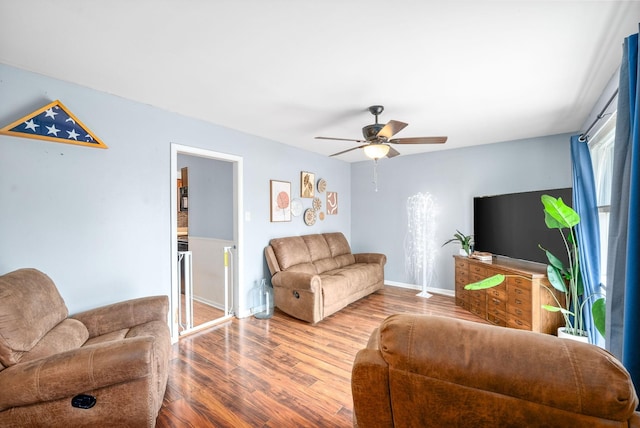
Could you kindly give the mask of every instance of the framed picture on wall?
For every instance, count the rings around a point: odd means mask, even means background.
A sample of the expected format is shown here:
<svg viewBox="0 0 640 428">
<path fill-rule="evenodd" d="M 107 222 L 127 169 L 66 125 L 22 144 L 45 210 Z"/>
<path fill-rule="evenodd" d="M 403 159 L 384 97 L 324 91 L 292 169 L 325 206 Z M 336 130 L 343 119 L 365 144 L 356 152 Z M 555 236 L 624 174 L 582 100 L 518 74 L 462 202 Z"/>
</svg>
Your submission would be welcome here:
<svg viewBox="0 0 640 428">
<path fill-rule="evenodd" d="M 313 173 L 309 172 L 301 171 L 301 183 L 300 187 L 301 191 L 301 198 L 314 198 L 315 176 Z"/>
<path fill-rule="evenodd" d="M 327 194 L 326 211 L 327 215 L 334 215 L 338 214 L 338 196 L 337 192 L 327 192 Z"/>
<path fill-rule="evenodd" d="M 270 180 L 270 222 L 286 222 L 291 221 L 291 183 L 286 181 Z"/>
</svg>

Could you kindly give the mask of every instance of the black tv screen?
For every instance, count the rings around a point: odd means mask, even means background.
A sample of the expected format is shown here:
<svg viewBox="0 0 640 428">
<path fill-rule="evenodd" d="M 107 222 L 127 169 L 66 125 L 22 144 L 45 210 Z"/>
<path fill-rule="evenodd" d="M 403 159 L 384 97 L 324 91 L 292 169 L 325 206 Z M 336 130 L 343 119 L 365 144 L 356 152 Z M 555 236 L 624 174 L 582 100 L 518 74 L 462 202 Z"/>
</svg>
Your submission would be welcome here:
<svg viewBox="0 0 640 428">
<path fill-rule="evenodd" d="M 556 229 L 548 229 L 545 224 L 543 206 L 540 199 L 543 194 L 547 194 L 556 198 L 561 198 L 567 205 L 572 206 L 572 189 L 568 188 L 547 190 L 479 197 L 474 197 L 474 250 L 512 258 L 548 264 L 545 253 L 537 245 L 541 245 L 567 264 L 566 250 L 560 232 Z"/>
</svg>

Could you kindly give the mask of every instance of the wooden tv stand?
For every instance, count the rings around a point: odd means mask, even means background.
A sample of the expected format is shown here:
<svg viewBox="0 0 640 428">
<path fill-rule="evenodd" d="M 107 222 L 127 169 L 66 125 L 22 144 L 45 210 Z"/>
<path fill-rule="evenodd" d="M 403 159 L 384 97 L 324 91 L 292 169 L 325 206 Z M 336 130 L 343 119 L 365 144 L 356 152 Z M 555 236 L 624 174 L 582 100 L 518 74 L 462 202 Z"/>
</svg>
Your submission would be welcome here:
<svg viewBox="0 0 640 428">
<path fill-rule="evenodd" d="M 565 325 L 561 313 L 553 313 L 542 309 L 540 305 L 547 304 L 557 306 L 549 291 L 542 286 L 545 285 L 555 293 L 562 304 L 565 297 L 551 286 L 546 276 L 546 265 L 503 257 L 493 257 L 491 261 L 481 261 L 476 259 L 460 256 L 455 256 L 455 299 L 456 305 L 460 306 L 495 325 L 551 334 L 556 334 L 558 327 Z M 463 286 L 500 273 L 508 276 L 503 283 L 490 289 L 473 291 L 465 290 Z"/>
</svg>

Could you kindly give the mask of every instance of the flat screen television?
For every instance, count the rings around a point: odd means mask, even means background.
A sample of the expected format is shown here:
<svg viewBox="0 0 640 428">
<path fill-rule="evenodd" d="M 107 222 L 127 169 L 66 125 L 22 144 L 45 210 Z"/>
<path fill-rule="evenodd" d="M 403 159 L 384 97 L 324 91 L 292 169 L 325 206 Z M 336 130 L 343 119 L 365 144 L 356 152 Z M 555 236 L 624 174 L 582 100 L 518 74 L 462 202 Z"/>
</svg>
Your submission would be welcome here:
<svg viewBox="0 0 640 428">
<path fill-rule="evenodd" d="M 538 245 L 542 246 L 550 251 L 566 264 L 568 262 L 563 241 L 557 229 L 548 229 L 545 224 L 543 206 L 540 198 L 544 193 L 557 198 L 560 197 L 568 206 L 573 206 L 572 193 L 572 188 L 564 188 L 490 196 L 474 197 L 474 251 L 490 252 L 491 254 L 547 264 L 548 261 L 545 254 Z"/>
</svg>

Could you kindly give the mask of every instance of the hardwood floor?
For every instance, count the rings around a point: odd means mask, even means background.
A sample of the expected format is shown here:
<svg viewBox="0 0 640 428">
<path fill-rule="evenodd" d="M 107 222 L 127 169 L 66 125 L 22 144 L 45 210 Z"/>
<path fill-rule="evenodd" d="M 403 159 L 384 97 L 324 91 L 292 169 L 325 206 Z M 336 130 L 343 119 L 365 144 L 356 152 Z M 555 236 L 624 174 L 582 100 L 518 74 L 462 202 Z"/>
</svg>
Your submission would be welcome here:
<svg viewBox="0 0 640 428">
<path fill-rule="evenodd" d="M 418 291 L 389 286 L 383 290 L 360 300 L 313 326 L 290 317 L 276 309 L 274 317 L 267 320 L 260 320 L 253 317 L 234 320 L 206 331 L 182 338 L 178 344 L 174 345 L 167 390 L 157 421 L 157 427 L 352 427 L 351 368 L 357 351 L 364 347 L 372 331 L 388 316 L 395 313 L 418 313 L 448 316 L 482 322 L 479 318 L 456 306 L 452 297 L 436 295 L 428 299 L 416 296 Z"/>
<path fill-rule="evenodd" d="M 221 318 L 225 315 L 225 312 L 210 305 L 194 300 L 193 303 L 193 325 L 190 327 L 196 327 L 207 322 Z M 184 294 L 180 294 L 181 314 L 180 327 L 180 331 L 183 331 L 187 325 L 186 315 L 185 298 Z"/>
</svg>

